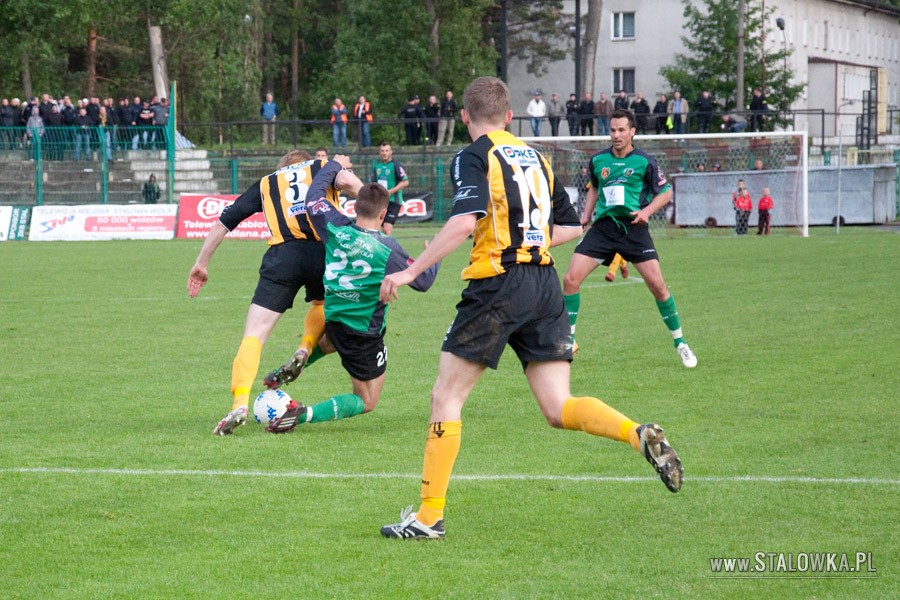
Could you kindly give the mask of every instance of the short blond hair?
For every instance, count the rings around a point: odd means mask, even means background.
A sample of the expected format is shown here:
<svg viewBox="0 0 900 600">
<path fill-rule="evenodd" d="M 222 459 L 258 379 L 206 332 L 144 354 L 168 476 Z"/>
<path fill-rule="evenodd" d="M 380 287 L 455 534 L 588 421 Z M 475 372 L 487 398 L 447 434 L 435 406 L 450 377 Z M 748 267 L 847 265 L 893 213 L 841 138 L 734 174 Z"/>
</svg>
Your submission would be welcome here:
<svg viewBox="0 0 900 600">
<path fill-rule="evenodd" d="M 463 105 L 471 121 L 478 123 L 485 123 L 505 125 L 509 107 L 509 89 L 503 81 L 495 77 L 486 77 L 478 77 L 466 87 L 463 96 Z"/>
<path fill-rule="evenodd" d="M 290 165 L 308 161 L 311 157 L 308 152 L 304 150 L 294 149 L 289 152 L 280 159 L 278 163 L 278 169 L 280 169 Z"/>
</svg>

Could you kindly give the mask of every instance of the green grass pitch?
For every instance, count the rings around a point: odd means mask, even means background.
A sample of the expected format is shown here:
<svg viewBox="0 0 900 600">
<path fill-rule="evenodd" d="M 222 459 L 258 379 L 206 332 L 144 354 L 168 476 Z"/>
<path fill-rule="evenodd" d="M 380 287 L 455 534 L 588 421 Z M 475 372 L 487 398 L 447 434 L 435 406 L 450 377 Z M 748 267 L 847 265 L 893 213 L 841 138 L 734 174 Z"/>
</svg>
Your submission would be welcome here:
<svg viewBox="0 0 900 600">
<path fill-rule="evenodd" d="M 0 243 L 0 597 L 5 598 L 660 598 L 900 598 L 900 499 L 898 269 L 900 233 L 848 226 L 839 232 L 814 228 L 811 237 L 658 237 L 664 275 L 676 299 L 687 339 L 700 359 L 696 370 L 683 369 L 648 290 L 636 277 L 608 285 L 598 270 L 584 286 L 577 337 L 582 349 L 572 369 L 573 393 L 600 397 L 635 420 L 662 423 L 685 465 L 685 487 L 678 495 L 667 492 L 645 460 L 624 444 L 546 427 L 511 351 L 479 383 L 464 410 L 463 442 L 448 496 L 447 541 L 406 543 L 382 539 L 377 529 L 418 499 L 422 452 L 440 344 L 458 301 L 466 249 L 453 253 L 427 295 L 404 288 L 388 316 L 389 370 L 380 406 L 373 414 L 274 436 L 251 423 L 224 439 L 209 434 L 230 405 L 230 370 L 264 245 L 227 239 L 212 261 L 210 282 L 194 301 L 187 298 L 184 283 L 201 242 Z M 752 557 L 757 553 L 871 552 L 877 573 L 767 573 L 758 578 L 722 578 L 710 570 L 711 558 Z M 349 391 L 349 381 L 334 356 L 316 364 L 285 390 L 307 404 Z M 289 310 L 264 348 L 260 377 L 293 351 L 305 309 Z M 415 255 L 436 229 L 400 225 L 397 237 Z M 574 246 L 554 249 L 562 274 Z"/>
</svg>

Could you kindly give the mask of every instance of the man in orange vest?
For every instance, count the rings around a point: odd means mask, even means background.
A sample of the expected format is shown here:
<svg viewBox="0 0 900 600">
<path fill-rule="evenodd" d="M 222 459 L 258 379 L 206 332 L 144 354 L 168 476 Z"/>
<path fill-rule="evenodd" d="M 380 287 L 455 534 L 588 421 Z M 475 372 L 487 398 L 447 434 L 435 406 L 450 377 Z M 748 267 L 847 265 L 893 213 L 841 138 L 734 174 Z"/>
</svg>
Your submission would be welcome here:
<svg viewBox="0 0 900 600">
<path fill-rule="evenodd" d="M 342 102 L 340 98 L 335 98 L 334 104 L 331 108 L 331 121 L 333 129 L 333 144 L 334 148 L 347 146 L 347 139 L 346 128 L 348 119 L 347 108 Z"/>
<path fill-rule="evenodd" d="M 366 100 L 365 96 L 360 96 L 358 101 L 353 110 L 354 118 L 358 122 L 360 147 L 364 148 L 371 146 L 370 130 L 373 117 L 370 103 Z"/>
</svg>

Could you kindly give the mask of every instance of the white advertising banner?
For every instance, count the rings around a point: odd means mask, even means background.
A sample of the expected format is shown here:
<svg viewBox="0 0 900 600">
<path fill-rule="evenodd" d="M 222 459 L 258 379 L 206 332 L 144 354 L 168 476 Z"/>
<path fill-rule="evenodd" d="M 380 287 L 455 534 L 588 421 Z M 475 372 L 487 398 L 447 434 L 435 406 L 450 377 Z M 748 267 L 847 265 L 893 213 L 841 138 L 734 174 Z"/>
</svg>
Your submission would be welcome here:
<svg viewBox="0 0 900 600">
<path fill-rule="evenodd" d="M 8 236 L 12 215 L 12 206 L 0 206 L 0 241 L 6 241 Z"/>
<path fill-rule="evenodd" d="M 148 239 L 165 240 L 174 238 L 177 208 L 174 204 L 135 204 L 129 205 L 38 206 L 33 209 L 29 241 L 78 241 L 128 239 Z"/>
</svg>

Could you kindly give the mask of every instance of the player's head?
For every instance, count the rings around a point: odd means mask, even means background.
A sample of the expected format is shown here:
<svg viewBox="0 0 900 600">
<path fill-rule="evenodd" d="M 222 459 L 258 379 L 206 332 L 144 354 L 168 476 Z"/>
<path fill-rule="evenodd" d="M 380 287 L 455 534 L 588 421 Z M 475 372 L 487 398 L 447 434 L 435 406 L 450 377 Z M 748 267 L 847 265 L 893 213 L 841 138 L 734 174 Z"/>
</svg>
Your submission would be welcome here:
<svg viewBox="0 0 900 600">
<path fill-rule="evenodd" d="M 388 141 L 382 141 L 379 147 L 379 156 L 383 162 L 389 162 L 392 158 L 393 151 L 392 146 Z"/>
<path fill-rule="evenodd" d="M 328 153 L 326 148 L 320 146 L 315 149 L 315 160 L 323 160 L 328 161 Z"/>
<path fill-rule="evenodd" d="M 389 195 L 386 189 L 377 183 L 367 183 L 360 188 L 357 194 L 355 209 L 358 216 L 364 219 L 376 219 L 387 209 L 389 200 Z"/>
<path fill-rule="evenodd" d="M 499 128 L 504 128 L 512 116 L 509 106 L 509 90 L 506 84 L 498 78 L 485 76 L 476 79 L 464 90 L 462 117 L 465 124 L 489 125 Z"/>
<path fill-rule="evenodd" d="M 613 111 L 609 121 L 610 136 L 613 143 L 614 150 L 628 152 L 632 146 L 632 139 L 635 134 L 635 119 L 634 115 L 630 110 L 621 108 Z"/>
<path fill-rule="evenodd" d="M 289 152 L 280 159 L 278 163 L 278 169 L 280 169 L 290 165 L 305 162 L 310 160 L 310 155 L 304 150 L 294 149 Z"/>
</svg>

